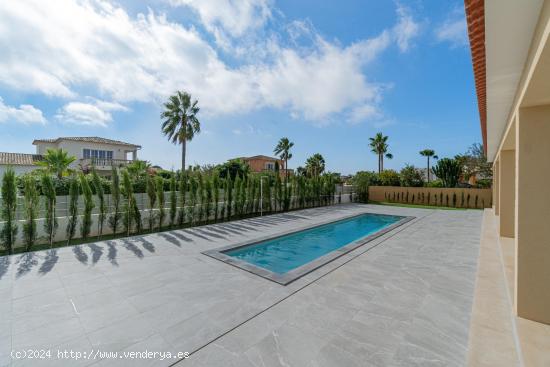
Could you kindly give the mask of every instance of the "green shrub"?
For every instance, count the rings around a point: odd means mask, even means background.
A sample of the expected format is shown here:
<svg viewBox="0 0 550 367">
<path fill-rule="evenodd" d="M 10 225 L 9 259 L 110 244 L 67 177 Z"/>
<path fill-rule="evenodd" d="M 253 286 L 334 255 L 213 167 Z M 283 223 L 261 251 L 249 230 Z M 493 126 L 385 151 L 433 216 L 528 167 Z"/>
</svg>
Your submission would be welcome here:
<svg viewBox="0 0 550 367">
<path fill-rule="evenodd" d="M 385 186 L 400 186 L 400 177 L 398 173 L 396 171 L 392 170 L 383 170 L 379 175 L 380 185 Z"/>
<path fill-rule="evenodd" d="M 426 183 L 426 187 L 441 188 L 445 187 L 444 186 L 442 181 L 438 179 L 431 181 L 428 183 Z"/>
<path fill-rule="evenodd" d="M 378 175 L 372 172 L 361 171 L 356 173 L 356 175 L 352 179 L 352 183 L 354 186 L 358 197 L 357 198 L 359 202 L 364 203 L 368 203 L 368 192 L 369 186 L 376 185 L 379 183 L 379 179 Z"/>
<path fill-rule="evenodd" d="M 401 186 L 408 187 L 422 187 L 424 183 L 421 175 L 419 171 L 412 165 L 407 164 L 399 173 L 400 182 Z"/>
<path fill-rule="evenodd" d="M 444 187 L 452 188 L 457 186 L 459 178 L 462 172 L 462 168 L 459 161 L 454 159 L 446 158 L 441 158 L 433 168 L 432 166 L 432 171 L 443 183 Z"/>
<path fill-rule="evenodd" d="M 479 179 L 478 181 L 477 179 L 476 186 L 478 188 L 491 188 L 492 186 L 492 179 Z"/>
</svg>

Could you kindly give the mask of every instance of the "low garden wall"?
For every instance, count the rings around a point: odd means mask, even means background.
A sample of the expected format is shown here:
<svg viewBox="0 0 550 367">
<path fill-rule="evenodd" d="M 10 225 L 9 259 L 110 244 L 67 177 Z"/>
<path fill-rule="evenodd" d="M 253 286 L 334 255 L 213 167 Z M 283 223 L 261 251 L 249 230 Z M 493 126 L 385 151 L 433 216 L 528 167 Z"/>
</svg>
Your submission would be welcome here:
<svg viewBox="0 0 550 367">
<path fill-rule="evenodd" d="M 492 189 L 456 188 L 409 187 L 382 186 L 369 186 L 369 201 L 402 203 L 423 205 L 440 206 L 463 208 L 488 208 L 492 206 Z"/>
</svg>

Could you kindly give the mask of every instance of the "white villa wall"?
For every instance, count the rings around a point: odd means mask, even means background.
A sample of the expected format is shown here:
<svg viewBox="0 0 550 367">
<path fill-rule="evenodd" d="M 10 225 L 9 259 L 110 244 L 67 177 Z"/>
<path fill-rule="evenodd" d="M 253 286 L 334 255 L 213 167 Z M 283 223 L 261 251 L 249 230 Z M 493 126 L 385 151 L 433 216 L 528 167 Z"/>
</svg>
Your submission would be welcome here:
<svg viewBox="0 0 550 367">
<path fill-rule="evenodd" d="M 113 159 L 126 160 L 126 152 L 133 151 L 133 148 L 128 146 L 122 145 L 98 143 L 65 140 L 61 140 L 58 144 L 46 143 L 37 142 L 37 154 L 45 154 L 48 149 L 55 148 L 62 149 L 68 153 L 68 154 L 77 158 L 71 165 L 73 169 L 77 168 L 80 160 L 84 158 L 84 149 L 92 149 L 113 151 Z"/>
<path fill-rule="evenodd" d="M 41 143 L 37 143 L 36 148 L 36 154 L 44 155 L 48 149 L 52 149 L 57 148 L 57 144 L 53 143 L 39 142 Z"/>
<path fill-rule="evenodd" d="M 32 165 L 12 165 L 11 167 L 14 171 L 16 175 L 19 175 L 27 173 L 32 171 L 37 168 L 38 168 L 38 166 Z M 0 181 L 7 170 L 9 166 L 7 165 L 0 164 Z"/>
</svg>

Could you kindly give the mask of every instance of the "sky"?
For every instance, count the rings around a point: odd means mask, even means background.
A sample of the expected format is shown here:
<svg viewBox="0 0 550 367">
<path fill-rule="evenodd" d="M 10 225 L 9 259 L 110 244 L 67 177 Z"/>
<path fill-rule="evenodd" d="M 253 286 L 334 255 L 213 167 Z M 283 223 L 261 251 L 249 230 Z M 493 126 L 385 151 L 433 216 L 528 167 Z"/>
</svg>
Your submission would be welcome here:
<svg viewBox="0 0 550 367">
<path fill-rule="evenodd" d="M 162 135 L 160 114 L 167 98 L 177 90 L 186 91 L 199 101 L 201 132 L 188 145 L 187 164 L 217 164 L 234 157 L 271 154 L 280 137 L 287 137 L 295 143 L 289 168 L 303 165 L 308 156 L 319 152 L 325 157 L 327 170 L 344 174 L 377 169 L 377 158 L 368 147 L 369 138 L 380 132 L 388 136 L 389 150 L 395 158 L 385 162 L 385 168 L 400 169 L 406 164 L 424 167 L 425 159 L 417 152 L 430 147 L 442 158 L 465 152 L 470 145 L 481 140 L 472 68 L 462 1 L 413 0 L 409 1 L 351 0 L 328 1 L 308 0 L 119 0 L 57 0 L 46 5 L 40 0 L 6 0 L 0 4 L 0 152 L 34 153 L 33 139 L 65 136 L 98 136 L 130 142 L 143 146 L 138 156 L 166 169 L 180 169 L 180 147 L 172 144 Z"/>
</svg>

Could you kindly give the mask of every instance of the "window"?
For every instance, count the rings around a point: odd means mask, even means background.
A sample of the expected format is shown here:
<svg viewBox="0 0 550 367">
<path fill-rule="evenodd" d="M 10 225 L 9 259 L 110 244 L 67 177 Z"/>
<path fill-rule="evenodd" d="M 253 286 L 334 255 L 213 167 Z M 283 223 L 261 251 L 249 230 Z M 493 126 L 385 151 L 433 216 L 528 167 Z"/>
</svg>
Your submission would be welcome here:
<svg viewBox="0 0 550 367">
<path fill-rule="evenodd" d="M 84 159 L 94 158 L 99 159 L 109 159 L 109 160 L 113 159 L 113 151 L 100 150 L 88 149 L 83 149 L 83 155 Z"/>
<path fill-rule="evenodd" d="M 265 169 L 270 171 L 274 171 L 275 169 L 275 164 L 272 162 L 269 162 L 265 163 Z"/>
</svg>

